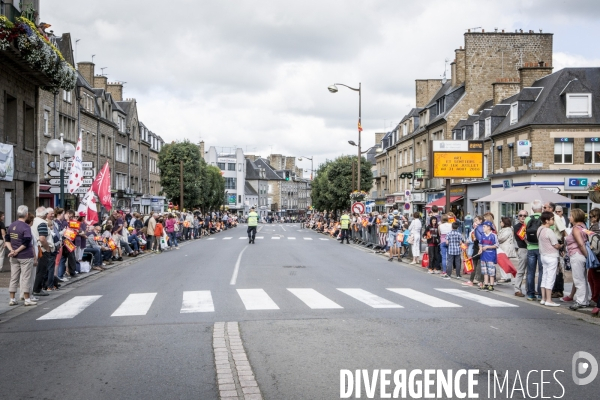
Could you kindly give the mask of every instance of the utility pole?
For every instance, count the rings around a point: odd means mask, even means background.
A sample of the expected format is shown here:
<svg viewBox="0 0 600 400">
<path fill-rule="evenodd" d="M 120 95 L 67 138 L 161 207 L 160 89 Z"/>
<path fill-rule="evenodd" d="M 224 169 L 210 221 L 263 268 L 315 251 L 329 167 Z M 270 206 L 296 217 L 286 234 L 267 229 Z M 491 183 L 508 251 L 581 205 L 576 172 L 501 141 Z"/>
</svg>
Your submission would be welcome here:
<svg viewBox="0 0 600 400">
<path fill-rule="evenodd" d="M 183 210 L 183 167 L 183 160 L 180 160 L 180 212 L 184 211 Z"/>
<path fill-rule="evenodd" d="M 352 181 L 351 187 L 351 191 L 354 191 L 355 187 L 355 164 L 353 159 L 352 161 L 352 174 L 351 183 Z"/>
</svg>

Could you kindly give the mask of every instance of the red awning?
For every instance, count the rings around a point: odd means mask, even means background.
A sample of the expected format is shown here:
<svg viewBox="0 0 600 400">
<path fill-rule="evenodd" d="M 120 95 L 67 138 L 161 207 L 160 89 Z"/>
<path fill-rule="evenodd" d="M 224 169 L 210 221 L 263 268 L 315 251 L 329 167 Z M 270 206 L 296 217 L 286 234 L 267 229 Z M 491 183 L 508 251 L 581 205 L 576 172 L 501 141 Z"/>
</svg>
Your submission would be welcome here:
<svg viewBox="0 0 600 400">
<path fill-rule="evenodd" d="M 429 203 L 424 207 L 429 208 L 430 208 L 434 205 L 444 208 L 446 204 L 446 198 L 444 195 L 444 197 L 437 199 L 430 203 Z M 450 198 L 450 202 L 453 203 L 463 198 L 463 196 L 451 196 Z"/>
</svg>

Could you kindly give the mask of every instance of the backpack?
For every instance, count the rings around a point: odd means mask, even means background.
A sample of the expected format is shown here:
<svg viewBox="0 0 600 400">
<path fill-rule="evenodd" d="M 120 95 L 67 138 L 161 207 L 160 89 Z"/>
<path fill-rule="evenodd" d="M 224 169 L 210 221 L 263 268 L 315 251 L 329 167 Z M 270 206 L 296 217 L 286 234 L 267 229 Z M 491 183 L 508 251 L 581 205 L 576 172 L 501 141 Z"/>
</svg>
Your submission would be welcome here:
<svg viewBox="0 0 600 400">
<path fill-rule="evenodd" d="M 540 216 L 532 216 L 528 222 L 526 226 L 526 238 L 528 243 L 536 244 L 540 241 L 538 241 L 537 233 L 538 229 L 541 225 L 541 221 Z"/>
<path fill-rule="evenodd" d="M 594 255 L 594 259 L 590 259 L 586 264 L 587 268 L 596 268 L 600 267 L 600 257 L 599 259 L 600 251 L 600 234 L 595 233 L 591 233 L 587 231 L 588 234 L 586 244 L 586 249 L 590 254 L 590 252 Z"/>
<path fill-rule="evenodd" d="M 391 226 L 393 230 L 394 228 L 394 230 L 398 229 L 400 224 L 399 222 L 399 218 L 393 218 L 393 220 Z"/>
</svg>

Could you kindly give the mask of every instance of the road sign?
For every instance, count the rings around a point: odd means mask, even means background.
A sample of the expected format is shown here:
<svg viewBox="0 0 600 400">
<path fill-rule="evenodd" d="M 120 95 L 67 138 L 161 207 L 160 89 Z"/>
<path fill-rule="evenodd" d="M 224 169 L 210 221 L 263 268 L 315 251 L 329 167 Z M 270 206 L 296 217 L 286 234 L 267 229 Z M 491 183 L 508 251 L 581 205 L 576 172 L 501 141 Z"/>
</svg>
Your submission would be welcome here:
<svg viewBox="0 0 600 400">
<path fill-rule="evenodd" d="M 74 193 L 77 194 L 84 194 L 88 192 L 90 188 L 89 186 L 82 186 L 77 189 L 76 189 Z M 50 187 L 49 192 L 53 194 L 59 194 L 60 192 L 60 187 L 54 186 L 52 187 Z M 66 187 L 64 191 L 67 195 L 68 193 L 66 189 Z"/>
<path fill-rule="evenodd" d="M 433 155 L 433 177 L 438 178 L 483 178 L 483 152 L 435 152 Z"/>
<path fill-rule="evenodd" d="M 56 170 L 49 170 L 48 173 L 49 176 L 54 177 L 59 177 L 60 175 L 60 171 Z"/>
<path fill-rule="evenodd" d="M 559 194 L 560 192 L 560 188 L 558 187 L 539 187 L 542 189 L 547 190 L 556 194 Z"/>
<path fill-rule="evenodd" d="M 352 204 L 352 211 L 353 213 L 364 214 L 365 212 L 365 204 L 361 202 L 356 202 Z"/>
<path fill-rule="evenodd" d="M 49 180 L 49 184 L 54 186 L 58 186 L 61 184 L 59 178 L 57 179 L 51 179 Z M 93 179 L 88 178 L 82 180 L 82 185 L 92 185 L 93 181 Z M 64 185 L 67 185 L 68 182 L 66 178 L 63 182 Z"/>
<path fill-rule="evenodd" d="M 60 162 L 51 161 L 47 163 L 47 166 L 52 169 L 59 169 L 60 167 Z"/>
<path fill-rule="evenodd" d="M 85 169 L 92 169 L 94 167 L 93 162 L 82 162 L 82 168 Z"/>
<path fill-rule="evenodd" d="M 406 210 L 410 210 L 411 206 L 411 204 L 407 202 L 407 203 L 404 204 L 404 209 Z"/>
<path fill-rule="evenodd" d="M 83 176 L 86 177 L 95 177 L 96 175 L 96 173 L 95 169 L 84 169 L 83 172 Z"/>
</svg>

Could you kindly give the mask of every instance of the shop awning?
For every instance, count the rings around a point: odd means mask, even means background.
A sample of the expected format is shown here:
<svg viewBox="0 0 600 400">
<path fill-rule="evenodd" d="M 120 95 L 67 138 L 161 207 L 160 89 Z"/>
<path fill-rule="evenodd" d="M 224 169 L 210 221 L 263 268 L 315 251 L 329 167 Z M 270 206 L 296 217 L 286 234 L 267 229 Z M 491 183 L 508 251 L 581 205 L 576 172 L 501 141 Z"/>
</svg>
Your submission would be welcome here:
<svg viewBox="0 0 600 400">
<path fill-rule="evenodd" d="M 446 198 L 445 196 L 443 197 L 435 200 L 429 203 L 424 207 L 429 208 L 430 208 L 435 205 L 439 207 L 440 207 L 444 208 L 446 204 Z M 455 202 L 463 199 L 463 196 L 451 196 L 450 198 L 450 202 L 453 203 Z"/>
</svg>

